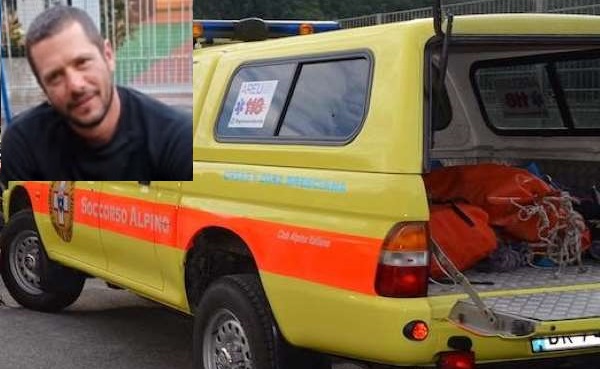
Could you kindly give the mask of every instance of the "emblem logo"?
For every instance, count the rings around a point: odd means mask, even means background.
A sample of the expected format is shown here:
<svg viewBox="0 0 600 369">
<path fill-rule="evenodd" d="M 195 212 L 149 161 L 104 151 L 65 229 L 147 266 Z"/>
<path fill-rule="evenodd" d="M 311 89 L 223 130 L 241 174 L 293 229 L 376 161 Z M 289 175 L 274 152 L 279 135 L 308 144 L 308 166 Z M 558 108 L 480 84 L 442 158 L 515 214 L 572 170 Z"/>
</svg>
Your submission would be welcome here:
<svg viewBox="0 0 600 369">
<path fill-rule="evenodd" d="M 51 183 L 49 198 L 49 210 L 50 208 L 51 221 L 58 235 L 66 242 L 70 242 L 72 237 L 73 219 L 73 204 L 74 182 L 66 181 L 57 181 Z"/>
</svg>

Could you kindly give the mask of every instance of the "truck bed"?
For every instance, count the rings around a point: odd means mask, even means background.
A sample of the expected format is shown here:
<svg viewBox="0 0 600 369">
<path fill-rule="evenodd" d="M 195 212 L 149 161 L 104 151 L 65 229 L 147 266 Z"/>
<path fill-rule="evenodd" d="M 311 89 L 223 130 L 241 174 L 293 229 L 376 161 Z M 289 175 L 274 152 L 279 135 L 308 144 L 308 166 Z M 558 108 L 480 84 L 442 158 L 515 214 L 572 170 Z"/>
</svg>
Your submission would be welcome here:
<svg viewBox="0 0 600 369">
<path fill-rule="evenodd" d="M 584 263 L 585 271 L 581 273 L 578 266 L 569 266 L 560 275 L 556 275 L 557 268 L 544 268 L 522 267 L 514 271 L 501 273 L 497 272 L 485 273 L 471 270 L 464 273 L 469 279 L 477 292 L 502 291 L 512 291 L 519 290 L 519 293 L 512 294 L 508 293 L 500 296 L 482 298 L 483 302 L 489 307 L 495 311 L 540 321 L 554 321 L 600 317 L 600 262 L 589 261 Z M 434 296 L 464 293 L 460 286 L 451 284 L 445 285 L 430 283 L 429 288 L 429 296 Z M 522 290 L 549 287 L 573 286 L 583 286 L 570 292 L 564 290 L 547 292 L 533 289 L 530 293 Z M 460 298 L 464 303 L 473 304 L 469 298 Z"/>
<path fill-rule="evenodd" d="M 596 283 L 600 284 L 600 262 L 587 260 L 584 263 L 585 272 L 580 272 L 578 266 L 567 266 L 561 274 L 556 275 L 558 268 L 536 268 L 527 266 L 508 272 L 495 272 L 489 273 L 470 270 L 464 272 L 475 289 L 479 292 L 497 291 L 506 290 L 517 290 L 548 287 L 555 287 Z M 441 284 L 429 283 L 429 295 L 433 296 L 463 293 L 462 288 L 450 282 Z"/>
</svg>

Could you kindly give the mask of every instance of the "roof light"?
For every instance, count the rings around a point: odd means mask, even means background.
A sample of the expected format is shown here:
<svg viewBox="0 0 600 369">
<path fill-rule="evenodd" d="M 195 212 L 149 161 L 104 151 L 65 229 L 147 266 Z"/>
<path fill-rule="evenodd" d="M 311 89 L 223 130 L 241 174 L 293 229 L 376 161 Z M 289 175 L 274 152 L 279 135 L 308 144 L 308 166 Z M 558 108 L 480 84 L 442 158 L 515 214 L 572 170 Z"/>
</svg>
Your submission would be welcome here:
<svg viewBox="0 0 600 369">
<path fill-rule="evenodd" d="M 341 28 L 339 23 L 334 21 L 293 21 L 263 20 L 259 18 L 249 18 L 240 20 L 193 20 L 194 38 L 202 37 L 209 42 L 219 38 L 246 41 L 253 41 L 257 40 L 259 36 L 263 39 L 310 34 L 336 30 Z"/>
<path fill-rule="evenodd" d="M 193 25 L 193 38 L 195 39 L 200 38 L 203 34 L 203 27 L 202 23 L 198 22 L 194 22 Z"/>
<path fill-rule="evenodd" d="M 314 28 L 311 24 L 307 23 L 302 23 L 301 25 L 300 23 L 298 34 L 301 35 L 306 35 L 314 33 Z"/>
</svg>

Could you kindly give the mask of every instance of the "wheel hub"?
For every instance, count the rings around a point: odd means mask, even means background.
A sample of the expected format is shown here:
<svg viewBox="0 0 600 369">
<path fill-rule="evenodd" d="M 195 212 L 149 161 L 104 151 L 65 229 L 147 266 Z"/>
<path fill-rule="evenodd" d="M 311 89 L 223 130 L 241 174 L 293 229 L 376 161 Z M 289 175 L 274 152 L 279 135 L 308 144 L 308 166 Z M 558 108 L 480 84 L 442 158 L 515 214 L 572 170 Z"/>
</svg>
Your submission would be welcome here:
<svg viewBox="0 0 600 369">
<path fill-rule="evenodd" d="M 31 271 L 32 271 L 36 268 L 37 264 L 37 258 L 33 254 L 29 253 L 25 256 L 24 262 L 24 266 Z"/>
<path fill-rule="evenodd" d="M 212 318 L 205 333 L 204 354 L 206 369 L 253 369 L 249 346 L 245 331 L 239 322 L 231 312 L 223 310 Z"/>
<path fill-rule="evenodd" d="M 9 252 L 9 263 L 10 269 L 16 281 L 22 289 L 32 294 L 42 294 L 40 283 L 40 262 L 41 252 L 38 235 L 32 232 L 25 232 L 15 238 Z"/>
<path fill-rule="evenodd" d="M 217 351 L 216 364 L 217 362 L 217 368 L 221 369 L 222 368 L 226 368 L 232 364 L 233 362 L 231 356 L 227 350 L 224 347 Z"/>
</svg>

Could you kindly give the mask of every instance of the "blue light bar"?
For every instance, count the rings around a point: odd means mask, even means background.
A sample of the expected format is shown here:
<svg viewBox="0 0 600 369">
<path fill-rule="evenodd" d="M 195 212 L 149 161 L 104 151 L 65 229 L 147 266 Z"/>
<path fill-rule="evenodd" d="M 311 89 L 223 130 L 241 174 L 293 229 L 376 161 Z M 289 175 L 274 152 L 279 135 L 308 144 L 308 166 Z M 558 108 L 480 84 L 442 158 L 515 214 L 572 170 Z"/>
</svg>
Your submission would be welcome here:
<svg viewBox="0 0 600 369">
<path fill-rule="evenodd" d="M 302 28 L 311 30 L 311 33 L 317 33 L 341 29 L 340 23 L 333 21 L 308 21 L 302 20 L 292 21 L 270 20 L 264 20 L 257 18 L 250 18 L 241 20 L 194 20 L 194 25 L 200 25 L 202 30 L 201 37 L 209 42 L 217 38 L 223 38 L 244 41 L 300 35 Z"/>
<path fill-rule="evenodd" d="M 265 21 L 269 29 L 269 33 L 282 36 L 298 35 L 299 33 L 300 26 L 304 24 L 313 26 L 314 33 L 317 33 L 331 31 L 341 29 L 340 24 L 335 21 Z"/>
</svg>

